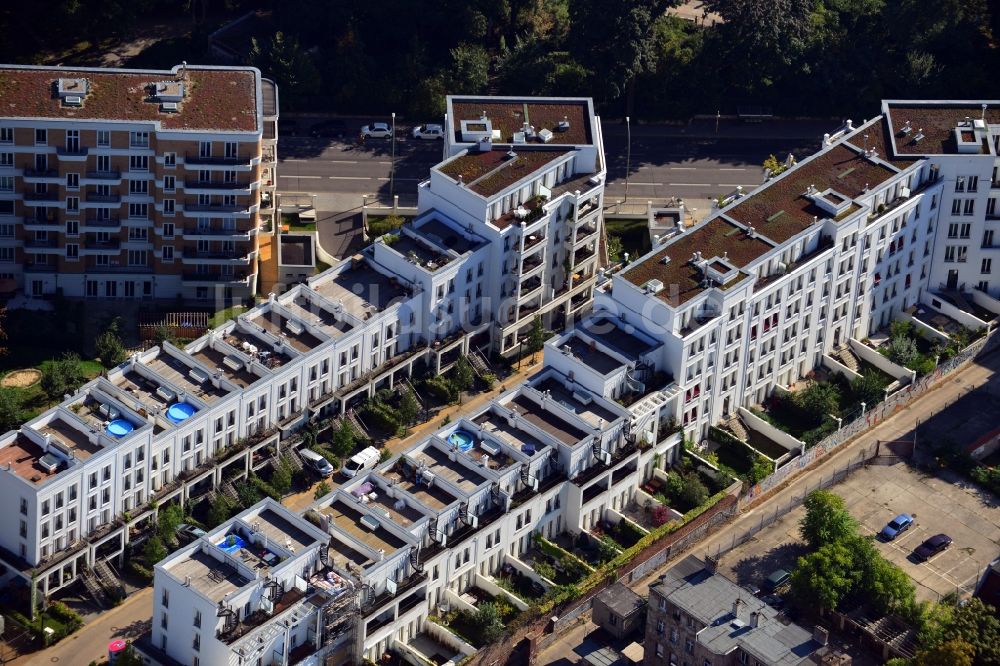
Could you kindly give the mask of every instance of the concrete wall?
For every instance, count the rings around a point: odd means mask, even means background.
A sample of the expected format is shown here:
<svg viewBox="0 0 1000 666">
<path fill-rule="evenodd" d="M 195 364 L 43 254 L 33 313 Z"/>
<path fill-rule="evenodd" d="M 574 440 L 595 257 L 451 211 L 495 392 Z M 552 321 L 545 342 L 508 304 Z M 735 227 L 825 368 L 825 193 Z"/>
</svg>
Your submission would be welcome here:
<svg viewBox="0 0 1000 666">
<path fill-rule="evenodd" d="M 923 336 L 932 341 L 939 340 L 945 343 L 950 342 L 950 338 L 944 333 L 928 325 L 909 314 L 904 312 L 899 312 L 897 318 L 912 323 L 917 331 Z"/>
<path fill-rule="evenodd" d="M 505 551 L 503 559 L 504 563 L 508 563 L 517 571 L 542 585 L 547 590 L 555 585 L 553 582 L 543 577 L 522 561 L 506 552 Z"/>
<path fill-rule="evenodd" d="M 977 330 L 987 327 L 987 323 L 941 298 L 925 292 L 924 291 L 922 303 L 926 304 L 951 318 L 970 329 Z"/>
<path fill-rule="evenodd" d="M 464 657 L 470 656 L 476 652 L 475 648 L 444 627 L 433 622 L 428 621 L 423 624 L 423 632 L 430 636 L 440 643 L 449 647 L 460 653 Z"/>
<path fill-rule="evenodd" d="M 861 375 L 847 367 L 832 357 L 827 354 L 823 354 L 822 359 L 822 366 L 837 374 L 843 375 L 848 381 L 852 381 L 860 377 Z"/>
<path fill-rule="evenodd" d="M 612 524 L 617 525 L 620 521 L 625 521 L 644 533 L 648 534 L 649 530 L 636 523 L 622 514 L 615 510 L 608 507 L 605 511 L 605 520 Z"/>
<path fill-rule="evenodd" d="M 971 298 L 972 302 L 1000 316 L 1000 301 L 986 293 L 975 289 L 971 294 Z"/>
<path fill-rule="evenodd" d="M 785 448 L 790 452 L 802 450 L 804 444 L 789 434 L 782 431 L 761 419 L 745 408 L 739 407 L 739 415 L 746 426 L 767 437 Z"/>
<path fill-rule="evenodd" d="M 635 502 L 641 507 L 645 506 L 647 501 L 652 502 L 652 506 L 664 506 L 658 500 L 641 489 L 637 488 L 635 491 L 634 498 Z M 669 507 L 664 507 L 669 511 L 670 521 L 682 519 L 684 515 Z"/>
<path fill-rule="evenodd" d="M 907 368 L 900 366 L 867 345 L 853 338 L 849 340 L 849 345 L 851 349 L 858 357 L 900 381 L 904 384 L 912 383 L 916 378 L 916 372 Z"/>
<path fill-rule="evenodd" d="M 475 585 L 495 597 L 501 597 L 505 599 L 521 611 L 527 610 L 528 604 L 516 596 L 510 593 L 506 590 L 498 586 L 491 577 L 476 574 Z"/>
</svg>

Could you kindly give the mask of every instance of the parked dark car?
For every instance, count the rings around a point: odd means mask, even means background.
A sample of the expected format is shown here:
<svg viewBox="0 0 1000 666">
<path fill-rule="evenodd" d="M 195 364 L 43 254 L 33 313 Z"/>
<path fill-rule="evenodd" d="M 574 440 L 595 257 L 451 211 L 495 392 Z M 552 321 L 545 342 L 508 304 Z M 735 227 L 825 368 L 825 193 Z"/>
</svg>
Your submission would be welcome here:
<svg viewBox="0 0 1000 666">
<path fill-rule="evenodd" d="M 951 537 L 943 533 L 932 536 L 927 539 L 914 550 L 914 555 L 918 561 L 925 561 L 942 552 L 948 548 L 953 542 Z"/>
<path fill-rule="evenodd" d="M 773 593 L 789 581 L 791 574 L 787 570 L 781 569 L 777 569 L 768 576 L 764 583 L 764 587 L 769 593 Z"/>
</svg>

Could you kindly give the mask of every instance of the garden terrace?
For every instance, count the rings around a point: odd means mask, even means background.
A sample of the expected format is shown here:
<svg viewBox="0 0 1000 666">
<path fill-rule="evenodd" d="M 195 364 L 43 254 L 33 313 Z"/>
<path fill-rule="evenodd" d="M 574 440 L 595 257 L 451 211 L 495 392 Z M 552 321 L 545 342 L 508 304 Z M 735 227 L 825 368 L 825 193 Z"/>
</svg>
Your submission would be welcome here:
<svg viewBox="0 0 1000 666">
<path fill-rule="evenodd" d="M 78 70 L 6 66 L 0 69 L 0 103 L 6 116 L 24 118 L 45 118 L 89 120 L 157 121 L 164 130 L 221 130 L 253 132 L 258 130 L 256 76 L 250 69 L 209 70 L 187 67 L 184 73 L 184 96 L 175 113 L 161 113 L 159 102 L 151 101 L 148 88 L 152 84 L 177 78 L 175 71 L 153 70 L 138 72 L 107 72 L 97 69 Z M 65 107 L 57 96 L 52 93 L 59 78 L 86 79 L 88 87 L 81 106 Z"/>
<path fill-rule="evenodd" d="M 478 488 L 487 482 L 485 478 L 472 469 L 456 461 L 451 460 L 448 454 L 434 446 L 428 446 L 421 451 L 410 456 L 419 464 L 425 464 L 430 472 L 445 479 L 463 491 L 470 492 Z"/>
<path fill-rule="evenodd" d="M 216 548 L 198 541 L 193 549 L 166 563 L 163 568 L 178 581 L 190 582 L 189 586 L 214 602 L 219 602 L 228 595 L 240 589 L 249 582 L 235 567 L 207 553 L 204 548 Z"/>
<path fill-rule="evenodd" d="M 544 448 L 543 444 L 523 430 L 510 425 L 505 418 L 496 416 L 492 411 L 487 411 L 474 419 L 474 423 L 491 436 L 505 443 L 515 450 L 520 451 L 530 456 Z"/>
<path fill-rule="evenodd" d="M 907 312 L 915 319 L 951 337 L 958 335 L 964 329 L 963 325 L 946 315 L 924 304 L 920 304 L 911 307 Z"/>
<path fill-rule="evenodd" d="M 589 435 L 574 425 L 569 423 L 541 407 L 526 397 L 518 395 L 509 402 L 507 407 L 516 412 L 530 423 L 543 430 L 565 444 L 572 446 Z"/>
<path fill-rule="evenodd" d="M 958 291 L 934 291 L 933 296 L 949 303 L 959 309 L 977 318 L 986 323 L 990 323 L 998 319 L 997 314 L 983 307 L 971 300 L 972 296 L 966 297 L 966 295 Z"/>
<path fill-rule="evenodd" d="M 543 393 L 547 392 L 551 398 L 567 409 L 574 413 L 590 425 L 596 427 L 609 424 L 618 419 L 619 415 L 599 404 L 594 400 L 587 404 L 580 401 L 559 381 L 554 376 L 549 376 L 533 386 Z"/>
<path fill-rule="evenodd" d="M 0 446 L 0 468 L 5 469 L 21 478 L 34 484 L 42 483 L 55 476 L 61 471 L 63 465 L 51 472 L 45 469 L 38 464 L 40 460 L 46 453 L 42 448 L 27 437 L 18 432 L 10 441 Z"/>
<path fill-rule="evenodd" d="M 215 387 L 210 381 L 200 382 L 193 381 L 190 374 L 193 369 L 179 359 L 165 352 L 161 351 L 155 358 L 143 364 L 158 375 L 161 376 L 179 389 L 196 397 L 207 403 L 213 403 L 227 395 L 228 391 L 224 389 Z M 215 366 L 209 365 L 207 375 L 211 375 L 211 369 Z"/>
<path fill-rule="evenodd" d="M 279 349 L 264 338 L 258 336 L 253 333 L 243 330 L 238 326 L 234 326 L 224 337 L 225 343 L 234 349 L 252 357 L 269 368 L 277 368 L 294 359 L 285 349 Z M 252 353 L 248 351 L 248 346 L 257 347 L 257 351 Z"/>
<path fill-rule="evenodd" d="M 652 279 L 659 279 L 665 287 L 656 296 L 674 307 L 682 304 L 704 291 L 702 272 L 689 262 L 693 254 L 699 251 L 705 259 L 726 254 L 729 262 L 738 268 L 742 268 L 770 251 L 773 247 L 762 238 L 749 236 L 745 230 L 721 218 L 716 217 L 691 231 L 677 237 L 664 248 L 651 254 L 629 267 L 621 274 L 624 279 L 641 288 Z M 663 263 L 664 258 L 669 258 L 667 264 Z"/>
<path fill-rule="evenodd" d="M 318 304 L 314 303 L 304 296 L 298 295 L 293 299 L 281 304 L 295 316 L 304 322 L 310 322 L 332 338 L 337 338 L 353 330 L 354 326 L 348 322 L 338 319 L 336 315 Z"/>
<path fill-rule="evenodd" d="M 347 312 L 363 320 L 367 320 L 372 314 L 383 310 L 396 300 L 406 297 L 408 293 L 395 278 L 391 278 L 372 268 L 363 259 L 357 261 L 355 266 L 338 274 L 331 279 L 311 284 L 314 290 L 336 303 L 340 303 Z"/>
<path fill-rule="evenodd" d="M 546 200 L 538 196 L 535 196 L 522 203 L 521 207 L 528 211 L 528 215 L 524 218 L 526 223 L 532 222 L 543 214 L 542 206 Z M 516 217 L 516 209 L 515 207 L 491 221 L 493 225 L 500 229 L 505 229 L 515 222 L 521 222 Z M 544 234 L 530 235 L 524 242 L 525 249 L 532 247 L 545 238 Z"/>
<path fill-rule="evenodd" d="M 453 259 L 449 256 L 434 249 L 412 237 L 405 234 L 400 234 L 390 247 L 396 252 L 430 272 L 434 272 L 448 265 Z"/>
<path fill-rule="evenodd" d="M 288 328 L 288 322 L 293 321 L 272 310 L 249 320 L 273 335 L 288 342 L 293 348 L 300 352 L 308 352 L 322 344 L 324 342 L 304 329 L 297 333 Z"/>
<path fill-rule="evenodd" d="M 966 118 L 979 119 L 983 114 L 982 106 L 978 104 L 968 106 L 930 103 L 915 104 L 911 103 L 898 104 L 886 101 L 883 106 L 895 141 L 896 153 L 906 155 L 951 154 L 958 152 L 954 137 L 954 131 L 960 122 L 964 122 Z M 987 108 L 985 114 L 987 124 L 1000 124 L 1000 109 L 995 104 Z M 901 131 L 907 121 L 912 131 L 907 135 Z M 925 137 L 918 142 L 913 139 L 919 129 Z"/>
<path fill-rule="evenodd" d="M 501 141 L 508 142 L 513 140 L 513 133 L 521 131 L 525 122 L 534 127 L 537 132 L 547 128 L 553 132 L 552 143 L 568 145 L 588 145 L 592 143 L 589 108 L 586 100 L 556 100 L 545 102 L 500 101 L 495 98 L 482 99 L 463 97 L 451 99 L 452 121 L 456 129 L 456 140 L 461 141 L 461 120 L 479 120 L 485 115 L 494 129 L 501 132 Z M 559 123 L 565 120 L 570 124 L 566 130 L 559 130 Z"/>
<path fill-rule="evenodd" d="M 420 225 L 416 230 L 416 234 L 424 236 L 433 242 L 460 255 L 473 251 L 481 247 L 483 243 L 478 240 L 471 240 L 456 231 L 436 217 L 430 217 L 420 221 Z"/>
<path fill-rule="evenodd" d="M 596 348 L 596 346 L 576 335 L 571 335 L 559 348 L 560 352 L 568 353 L 600 375 L 605 376 L 621 368 L 624 364 L 613 357 Z"/>
<path fill-rule="evenodd" d="M 549 164 L 569 155 L 572 151 L 541 149 L 525 150 L 523 146 L 517 146 L 512 149 L 516 156 L 512 158 L 502 148 L 480 153 L 469 153 L 454 159 L 463 160 L 461 168 L 463 174 L 467 171 L 479 174 L 471 181 L 463 176 L 465 183 L 470 190 L 485 197 L 490 197 L 536 172 Z M 498 152 L 502 158 L 499 162 L 493 157 L 483 158 L 484 155 L 491 155 Z"/>
<path fill-rule="evenodd" d="M 852 199 L 864 193 L 866 188 L 875 189 L 895 173 L 887 167 L 875 163 L 843 145 L 836 146 L 809 159 L 760 187 L 727 212 L 726 216 L 746 226 L 753 226 L 758 233 L 780 244 L 814 225 L 814 218 L 824 219 L 831 216 L 806 194 L 811 185 L 819 192 L 829 189 Z M 838 219 L 856 212 L 859 207 L 853 203 Z M 703 251 L 705 257 L 711 256 Z"/>
<path fill-rule="evenodd" d="M 383 551 L 388 555 L 406 546 L 405 542 L 381 526 L 374 530 L 360 524 L 363 513 L 353 508 L 340 498 L 336 498 L 329 506 L 320 508 L 319 512 L 327 516 L 339 531 L 356 541 L 376 551 Z"/>
<path fill-rule="evenodd" d="M 643 338 L 627 332 L 619 327 L 609 319 L 605 317 L 596 316 L 583 322 L 581 326 L 586 335 L 593 338 L 633 362 L 639 361 L 643 355 L 660 346 L 660 343 L 648 342 Z"/>
</svg>

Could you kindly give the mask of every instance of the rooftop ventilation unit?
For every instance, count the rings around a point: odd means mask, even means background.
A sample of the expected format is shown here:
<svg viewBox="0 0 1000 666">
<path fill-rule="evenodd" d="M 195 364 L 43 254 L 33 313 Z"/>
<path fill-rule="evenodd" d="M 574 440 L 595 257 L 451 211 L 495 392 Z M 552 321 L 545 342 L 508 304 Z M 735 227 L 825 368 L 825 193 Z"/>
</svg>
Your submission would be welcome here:
<svg viewBox="0 0 1000 666">
<path fill-rule="evenodd" d="M 178 112 L 179 108 L 178 104 L 175 102 L 162 102 L 160 105 L 160 111 L 168 113 L 174 113 Z"/>
<path fill-rule="evenodd" d="M 501 448 L 499 445 L 483 440 L 481 440 L 479 445 L 482 450 L 491 456 L 495 457 L 499 456 L 501 452 Z"/>
<path fill-rule="evenodd" d="M 560 121 L 556 127 L 557 131 L 562 132 L 568 131 L 570 128 L 570 123 L 567 116 L 564 116 L 563 120 Z"/>
<path fill-rule="evenodd" d="M 38 464 L 44 470 L 49 473 L 55 472 L 62 463 L 61 459 L 51 453 L 47 453 L 39 459 Z"/>
<path fill-rule="evenodd" d="M 664 285 L 662 281 L 658 279 L 652 279 L 645 283 L 644 288 L 646 293 L 654 294 L 658 293 L 664 289 Z"/>
<path fill-rule="evenodd" d="M 380 524 L 378 520 L 372 516 L 368 515 L 363 515 L 360 519 L 360 524 L 372 532 L 380 528 Z"/>
<path fill-rule="evenodd" d="M 173 401 L 177 397 L 175 392 L 168 388 L 161 386 L 156 389 L 156 394 L 168 402 Z"/>
<path fill-rule="evenodd" d="M 552 131 L 548 129 L 543 129 L 538 132 L 538 137 L 543 143 L 547 143 L 551 141 L 554 135 Z"/>
<path fill-rule="evenodd" d="M 914 143 L 918 143 L 925 138 L 925 136 L 922 130 L 923 129 L 918 129 L 916 133 L 913 136 L 913 141 Z"/>
<path fill-rule="evenodd" d="M 297 322 L 293 320 L 286 320 L 286 326 L 289 331 L 296 335 L 301 335 L 304 331 L 303 326 Z"/>
<path fill-rule="evenodd" d="M 83 100 L 81 96 L 74 96 L 67 96 L 63 98 L 64 105 L 69 106 L 73 106 L 77 107 L 82 106 Z"/>
<path fill-rule="evenodd" d="M 243 363 L 238 359 L 231 356 L 226 356 L 223 360 L 224 365 L 225 365 L 234 371 L 240 371 L 243 367 Z"/>
<path fill-rule="evenodd" d="M 906 121 L 900 130 L 900 133 L 904 135 L 904 136 L 909 135 L 912 131 L 911 121 Z"/>
<path fill-rule="evenodd" d="M 188 372 L 189 376 L 199 383 L 205 383 L 208 379 L 208 374 L 201 370 L 197 368 L 193 368 Z"/>
</svg>

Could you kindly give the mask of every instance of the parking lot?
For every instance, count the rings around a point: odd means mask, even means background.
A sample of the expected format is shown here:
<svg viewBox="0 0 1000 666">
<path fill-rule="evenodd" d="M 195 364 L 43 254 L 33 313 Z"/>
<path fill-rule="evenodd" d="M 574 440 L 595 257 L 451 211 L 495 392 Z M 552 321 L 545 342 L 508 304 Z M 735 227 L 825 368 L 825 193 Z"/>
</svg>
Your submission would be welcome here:
<svg viewBox="0 0 1000 666">
<path fill-rule="evenodd" d="M 964 482 L 950 483 L 940 478 L 923 474 L 903 463 L 892 465 L 872 465 L 856 472 L 830 490 L 844 498 L 851 513 L 859 521 L 863 534 L 874 535 L 890 520 L 903 512 L 915 516 L 915 524 L 890 542 L 876 541 L 877 547 L 885 557 L 901 567 L 914 580 L 917 600 L 937 601 L 944 594 L 957 591 L 963 596 L 971 595 L 982 570 L 1000 551 L 1000 506 L 996 497 Z M 738 583 L 759 585 L 776 568 L 792 569 L 798 557 L 806 552 L 798 533 L 798 524 L 805 510 L 800 506 L 787 512 L 745 544 L 724 555 L 720 567 Z M 912 553 L 925 539 L 939 533 L 949 534 L 954 541 L 950 548 L 925 562 L 918 562 Z"/>
</svg>

